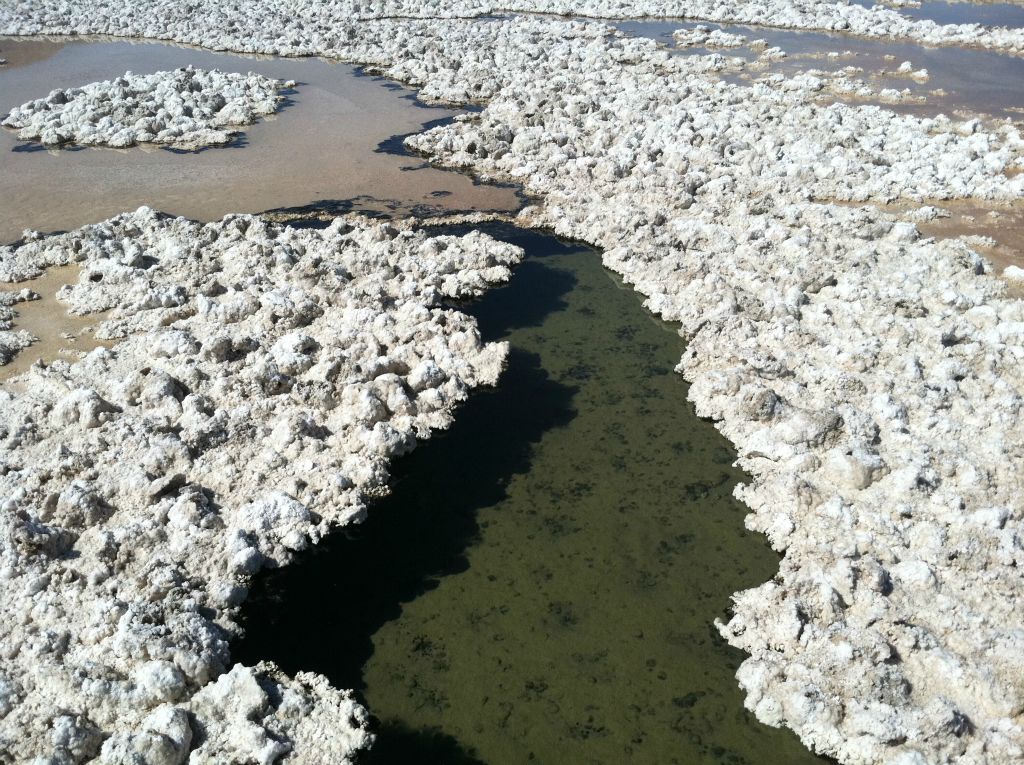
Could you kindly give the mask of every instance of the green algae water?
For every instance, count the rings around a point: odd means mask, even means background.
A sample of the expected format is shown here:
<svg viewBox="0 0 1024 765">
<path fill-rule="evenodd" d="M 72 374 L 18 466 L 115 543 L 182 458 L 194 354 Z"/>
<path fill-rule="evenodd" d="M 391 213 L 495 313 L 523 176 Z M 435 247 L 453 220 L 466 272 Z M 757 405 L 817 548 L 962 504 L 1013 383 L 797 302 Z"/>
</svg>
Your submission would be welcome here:
<svg viewBox="0 0 1024 765">
<path fill-rule="evenodd" d="M 513 763 L 791 764 L 824 762 L 804 750 L 791 732 L 763 727 L 745 709 L 733 674 L 744 655 L 724 644 L 711 623 L 727 613 L 730 593 L 771 579 L 779 562 L 762 537 L 743 530 L 744 509 L 730 494 L 742 477 L 728 443 L 691 409 L 684 380 L 672 370 L 684 349 L 678 333 L 643 310 L 639 296 L 602 268 L 597 251 L 505 226 L 484 229 L 524 247 L 529 255 L 510 281 L 470 307 L 486 339 L 510 341 L 511 359 L 497 389 L 475 392 L 450 430 L 433 438 L 395 466 L 394 489 L 360 527 L 330 539 L 288 568 L 262 574 L 245 607 L 247 636 L 233 650 L 238 661 L 274 660 L 289 672 L 314 669 L 340 687 L 356 688 L 380 723 L 378 744 L 365 763 Z"/>
</svg>

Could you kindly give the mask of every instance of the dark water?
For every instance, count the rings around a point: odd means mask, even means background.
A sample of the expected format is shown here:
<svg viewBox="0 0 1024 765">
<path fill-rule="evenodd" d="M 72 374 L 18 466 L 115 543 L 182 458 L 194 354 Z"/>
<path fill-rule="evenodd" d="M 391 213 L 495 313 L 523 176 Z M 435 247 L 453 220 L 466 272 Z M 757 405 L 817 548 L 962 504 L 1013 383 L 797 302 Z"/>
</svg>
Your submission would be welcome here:
<svg viewBox="0 0 1024 765">
<path fill-rule="evenodd" d="M 733 675 L 742 657 L 718 636 L 711 621 L 727 612 L 730 592 L 765 581 L 777 571 L 777 558 L 761 537 L 743 530 L 744 508 L 730 496 L 741 476 L 728 443 L 686 401 L 687 385 L 673 370 L 683 348 L 677 333 L 642 310 L 638 296 L 602 268 L 597 252 L 540 234 L 504 227 L 486 229 L 526 248 L 529 255 L 508 286 L 491 292 L 471 308 L 486 339 L 511 341 L 510 363 L 497 389 L 475 392 L 452 426 L 395 465 L 394 493 L 374 506 L 363 526 L 332 538 L 290 567 L 261 575 L 244 610 L 248 636 L 235 646 L 235 658 L 246 663 L 269 657 L 291 672 L 315 669 L 339 686 L 357 689 L 380 721 L 380 740 L 367 763 L 615 763 L 752 764 L 822 762 L 804 750 L 791 732 L 762 727 L 745 710 Z"/>
</svg>

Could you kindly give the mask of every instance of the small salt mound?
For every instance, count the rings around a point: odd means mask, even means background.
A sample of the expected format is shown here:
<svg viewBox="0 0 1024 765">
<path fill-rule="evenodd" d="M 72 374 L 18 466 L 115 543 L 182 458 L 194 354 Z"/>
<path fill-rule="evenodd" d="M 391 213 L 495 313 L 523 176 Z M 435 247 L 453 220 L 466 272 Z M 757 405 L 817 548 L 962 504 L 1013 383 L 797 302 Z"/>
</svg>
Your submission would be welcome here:
<svg viewBox="0 0 1024 765">
<path fill-rule="evenodd" d="M 204 70 L 189 67 L 171 71 L 162 71 L 147 75 L 126 74 L 113 80 L 93 83 L 77 88 L 52 91 L 49 95 L 14 108 L 1 124 L 19 130 L 19 139 L 37 141 L 48 146 L 62 146 L 67 144 L 96 145 L 123 148 L 142 143 L 160 144 L 185 149 L 227 144 L 237 132 L 229 127 L 251 124 L 260 116 L 274 113 L 283 99 L 277 91 L 294 86 L 294 82 L 283 82 L 252 73 L 243 74 Z"/>
</svg>

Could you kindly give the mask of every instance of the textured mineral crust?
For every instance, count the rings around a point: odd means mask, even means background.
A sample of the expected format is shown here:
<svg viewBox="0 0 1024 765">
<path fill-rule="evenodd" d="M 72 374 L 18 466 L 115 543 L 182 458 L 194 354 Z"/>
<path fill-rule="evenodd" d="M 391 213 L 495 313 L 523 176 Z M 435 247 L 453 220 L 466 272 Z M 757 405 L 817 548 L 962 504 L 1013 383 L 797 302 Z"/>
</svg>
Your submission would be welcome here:
<svg viewBox="0 0 1024 765">
<path fill-rule="evenodd" d="M 1022 543 L 1024 302 L 1011 299 L 968 240 L 937 241 L 922 236 L 912 219 L 927 220 L 931 205 L 901 221 L 869 204 L 975 198 L 1008 204 L 1024 198 L 1024 142 L 1014 125 L 899 116 L 877 107 L 816 104 L 814 82 L 780 79 L 745 87 L 705 76 L 726 66 L 723 56 L 676 57 L 649 40 L 626 40 L 602 24 L 541 17 L 457 20 L 498 10 L 490 3 L 239 3 L 141 2 L 129 18 L 108 2 L 15 4 L 0 11 L 0 29 L 16 33 L 101 33 L 170 39 L 220 49 L 293 55 L 318 54 L 359 62 L 421 88 L 425 98 L 490 101 L 484 112 L 408 140 L 408 146 L 450 166 L 521 183 L 542 201 L 521 219 L 603 247 L 605 263 L 646 295 L 649 309 L 680 324 L 689 346 L 680 366 L 699 412 L 718 421 L 752 478 L 738 493 L 753 510 L 747 525 L 763 532 L 785 556 L 775 580 L 736 597 L 734 616 L 719 627 L 728 640 L 751 654 L 738 673 L 750 709 L 766 724 L 791 726 L 809 747 L 848 763 L 1004 765 L 1024 759 L 1024 547 Z M 909 21 L 888 10 L 822 2 L 546 2 L 536 1 L 503 8 L 613 16 L 660 15 L 826 29 L 939 43 L 971 43 L 1020 52 L 1023 32 Z M 52 449 L 25 465 L 64 459 Z M 25 432 L 47 432 L 38 417 Z M 125 399 L 97 391 L 113 407 Z M 6 622 L 33 625 L 40 614 Z M 153 328 L 131 319 L 124 330 Z M 190 378 L 164 368 L 187 387 Z M 83 282 L 81 296 L 100 294 Z"/>
<path fill-rule="evenodd" d="M 17 292 L 7 291 L 0 291 L 0 365 L 6 365 L 16 353 L 30 345 L 34 339 L 31 334 L 21 329 L 14 328 L 14 320 L 17 314 L 15 306 L 19 303 L 34 299 L 38 299 L 38 295 L 27 288 Z"/>
<path fill-rule="evenodd" d="M 453 409 L 474 386 L 495 382 L 508 352 L 504 344 L 482 344 L 474 320 L 444 304 L 505 280 L 522 251 L 480 235 L 430 237 L 355 218 L 315 231 L 299 231 L 243 215 L 207 225 L 167 218 L 144 208 L 100 224 L 0 250 L 0 280 L 24 279 L 53 264 L 80 263 L 82 278 L 59 294 L 77 312 L 111 310 L 105 334 L 128 337 L 111 349 L 98 349 L 76 362 L 37 366 L 0 393 L 0 763 L 204 763 L 251 762 L 344 763 L 372 740 L 365 711 L 345 692 L 313 673 L 287 677 L 272 665 L 231 666 L 227 641 L 238 631 L 233 619 L 251 578 L 262 567 L 283 565 L 333 529 L 362 518 L 366 499 L 386 491 L 388 462 L 451 421 Z"/>
<path fill-rule="evenodd" d="M 233 127 L 246 125 L 276 111 L 283 99 L 277 92 L 294 85 L 251 73 L 245 75 L 187 67 L 173 71 L 163 71 L 148 75 L 136 75 L 130 72 L 116 79 L 65 90 L 54 90 L 49 95 L 14 108 L 0 124 L 18 130 L 18 138 L 50 146 L 78 145 L 123 148 L 145 143 L 191 150 L 230 143 L 237 132 Z"/>
<path fill-rule="evenodd" d="M 892 9 L 826 0 L 735 0 L 725 3 L 714 0 L 444 0 L 333 0 L 319 0 L 298 4 L 276 0 L 244 0 L 221 6 L 209 0 L 188 4 L 172 0 L 140 0 L 127 15 L 118 0 L 15 0 L 0 10 L 0 31 L 9 34 L 106 34 L 188 40 L 209 47 L 238 51 L 247 50 L 294 55 L 304 51 L 323 53 L 353 43 L 366 32 L 364 22 L 386 22 L 402 36 L 410 20 L 475 18 L 505 13 L 535 13 L 582 16 L 604 19 L 637 18 L 670 18 L 845 33 L 874 38 L 906 39 L 931 45 L 970 45 L 1024 54 L 1024 30 L 969 24 L 939 24 L 930 20 L 911 19 Z M 449 34 L 446 24 L 435 26 L 440 36 Z M 197 24 L 196 10 L 203 16 Z"/>
<path fill-rule="evenodd" d="M 742 47 L 750 44 L 756 47 L 764 47 L 764 40 L 757 40 L 752 43 L 744 35 L 725 32 L 719 29 L 712 29 L 704 25 L 699 25 L 691 29 L 681 29 L 673 33 L 673 38 L 676 44 L 681 47 L 694 46 L 708 48 L 731 48 Z"/>
<path fill-rule="evenodd" d="M 876 107 L 816 106 L 803 88 L 735 87 L 693 76 L 688 59 L 670 58 L 645 41 L 595 44 L 561 60 L 538 58 L 495 97 L 480 116 L 407 140 L 411 147 L 451 165 L 498 178 L 518 178 L 545 203 L 525 215 L 530 222 L 604 247 L 604 262 L 648 297 L 648 308 L 680 325 L 690 344 L 679 369 L 690 381 L 698 413 L 718 420 L 753 479 L 738 494 L 755 512 L 747 521 L 786 554 L 776 580 L 736 597 L 735 616 L 720 628 L 729 641 L 751 654 L 738 673 L 750 707 L 763 722 L 792 727 L 811 748 L 850 763 L 1007 763 L 1020 761 L 1024 739 L 1024 621 L 1018 602 L 1024 589 L 1021 490 L 1024 303 L 1002 298 L 1005 287 L 966 242 L 926 240 L 913 225 L 876 211 L 824 202 L 970 197 L 1018 201 L 1024 193 L 1021 180 L 1006 173 L 1021 164 L 1022 138 L 1013 126 L 901 117 Z"/>
</svg>

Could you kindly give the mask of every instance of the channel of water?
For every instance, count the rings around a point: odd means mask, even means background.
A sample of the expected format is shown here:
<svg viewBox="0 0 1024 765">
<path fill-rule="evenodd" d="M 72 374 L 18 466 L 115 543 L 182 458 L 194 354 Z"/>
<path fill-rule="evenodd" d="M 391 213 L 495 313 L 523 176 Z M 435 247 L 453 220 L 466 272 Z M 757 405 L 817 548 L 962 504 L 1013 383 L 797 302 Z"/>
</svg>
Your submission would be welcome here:
<svg viewBox="0 0 1024 765">
<path fill-rule="evenodd" d="M 684 348 L 676 330 L 646 313 L 638 295 L 601 266 L 599 252 L 540 233 L 489 225 L 488 232 L 523 246 L 529 255 L 511 282 L 468 307 L 488 340 L 510 341 L 509 366 L 497 389 L 475 393 L 454 424 L 395 465 L 393 494 L 375 505 L 366 523 L 333 536 L 293 565 L 258 577 L 243 613 L 247 634 L 232 648 L 238 661 L 275 660 L 288 671 L 319 670 L 340 687 L 356 688 L 378 718 L 380 739 L 366 763 L 792 763 L 824 762 L 804 749 L 791 732 L 763 727 L 744 710 L 733 673 L 744 655 L 726 646 L 712 624 L 727 613 L 730 593 L 772 578 L 779 560 L 762 538 L 743 529 L 744 508 L 730 493 L 742 476 L 729 443 L 686 402 L 687 384 L 672 370 Z M 0 242 L 14 239 L 14 228 L 66 229 L 143 203 L 206 220 L 230 211 L 291 207 L 401 214 L 435 210 L 516 209 L 515 190 L 474 185 L 470 179 L 380 151 L 390 133 L 411 132 L 430 120 L 451 118 L 453 110 L 425 110 L 406 91 L 389 89 L 345 66 L 326 62 L 242 58 L 163 45 L 114 42 L 30 43 L 0 40 L 0 51 L 13 65 L 0 73 L 4 99 L 17 104 L 55 87 L 189 63 L 301 80 L 279 118 L 250 126 L 238 148 L 181 155 L 160 151 L 25 152 L 9 131 L 0 135 Z"/>
<path fill-rule="evenodd" d="M 863 72 L 855 76 L 868 80 L 877 88 L 908 89 L 913 96 L 925 98 L 925 103 L 905 103 L 885 106 L 896 111 L 922 116 L 961 113 L 1021 120 L 1022 86 L 1024 82 L 1024 58 L 983 50 L 953 47 L 929 47 L 905 41 L 869 40 L 848 35 L 700 22 L 703 26 L 745 36 L 751 40 L 764 39 L 769 46 L 781 48 L 788 56 L 733 80 L 755 79 L 767 73 L 792 74 L 810 69 L 834 71 L 850 66 L 862 68 Z M 626 34 L 651 38 L 666 45 L 681 55 L 705 54 L 713 52 L 754 61 L 761 52 L 743 48 L 710 51 L 696 47 L 677 48 L 671 35 L 676 29 L 697 27 L 698 22 L 679 20 L 632 20 L 607 22 Z M 922 83 L 893 73 L 903 61 L 910 61 L 914 70 L 927 69 L 930 77 Z M 842 54 L 829 59 L 829 52 Z"/>
<path fill-rule="evenodd" d="M 380 721 L 380 742 L 368 763 L 730 763 L 819 763 L 790 732 L 762 727 L 745 710 L 733 675 L 743 655 L 727 646 L 712 624 L 727 611 L 730 593 L 773 577 L 779 561 L 762 538 L 743 529 L 744 507 L 730 495 L 742 475 L 732 464 L 735 455 L 727 441 L 686 402 L 687 385 L 673 369 L 684 348 L 677 331 L 644 311 L 639 296 L 601 266 L 599 252 L 543 234 L 500 226 L 484 230 L 524 247 L 528 256 L 509 283 L 469 307 L 486 339 L 511 342 L 509 366 L 495 390 L 474 393 L 449 432 L 439 434 L 395 466 L 394 492 L 375 506 L 362 526 L 329 539 L 293 565 L 261 574 L 243 610 L 247 634 L 232 650 L 240 662 L 270 658 L 290 671 L 321 671 L 339 685 L 358 689 Z"/>
</svg>

